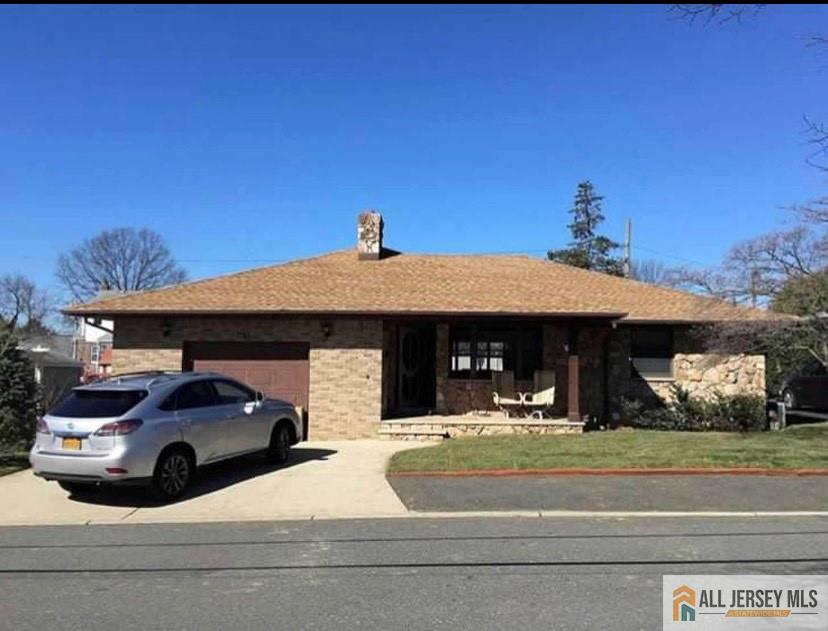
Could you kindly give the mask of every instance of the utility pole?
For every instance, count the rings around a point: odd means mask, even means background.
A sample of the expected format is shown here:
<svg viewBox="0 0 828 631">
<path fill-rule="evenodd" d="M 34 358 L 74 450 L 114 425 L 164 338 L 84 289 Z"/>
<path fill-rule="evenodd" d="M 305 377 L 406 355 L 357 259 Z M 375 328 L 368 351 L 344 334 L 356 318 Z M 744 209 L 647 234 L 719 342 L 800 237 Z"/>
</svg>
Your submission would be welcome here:
<svg viewBox="0 0 828 631">
<path fill-rule="evenodd" d="M 628 278 L 631 277 L 632 269 L 631 249 L 632 231 L 632 222 L 629 218 L 626 223 L 623 265 L 623 275 Z"/>
<path fill-rule="evenodd" d="M 755 268 L 751 270 L 750 280 L 750 284 L 751 306 L 756 309 L 757 306 L 758 283 L 759 275 L 759 271 Z"/>
</svg>

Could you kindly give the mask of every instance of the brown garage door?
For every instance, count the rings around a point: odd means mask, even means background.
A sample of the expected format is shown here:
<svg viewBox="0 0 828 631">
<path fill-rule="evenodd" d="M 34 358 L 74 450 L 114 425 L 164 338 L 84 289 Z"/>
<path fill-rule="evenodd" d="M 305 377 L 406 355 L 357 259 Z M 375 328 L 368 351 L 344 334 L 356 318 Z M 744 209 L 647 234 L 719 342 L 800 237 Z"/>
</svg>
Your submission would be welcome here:
<svg viewBox="0 0 828 631">
<path fill-rule="evenodd" d="M 309 345 L 304 343 L 201 342 L 186 342 L 184 348 L 184 370 L 209 371 L 218 372 L 237 379 L 264 393 L 269 397 L 288 401 L 307 410 L 308 404 L 309 362 Z"/>
</svg>

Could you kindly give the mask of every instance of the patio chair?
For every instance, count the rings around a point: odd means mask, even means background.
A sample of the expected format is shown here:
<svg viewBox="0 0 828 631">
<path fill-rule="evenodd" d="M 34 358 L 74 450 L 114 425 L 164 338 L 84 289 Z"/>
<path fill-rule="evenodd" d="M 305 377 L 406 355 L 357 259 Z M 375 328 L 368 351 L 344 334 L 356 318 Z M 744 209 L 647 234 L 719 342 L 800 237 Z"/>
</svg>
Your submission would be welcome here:
<svg viewBox="0 0 828 631">
<path fill-rule="evenodd" d="M 542 420 L 554 403 L 555 399 L 555 381 L 556 379 L 554 370 L 537 370 L 534 375 L 534 385 L 535 391 L 531 393 L 525 393 L 521 395 L 522 401 L 522 407 L 527 411 L 528 415 Z"/>
<path fill-rule="evenodd" d="M 492 377 L 493 399 L 495 405 L 505 416 L 509 417 L 510 413 L 514 412 L 522 407 L 522 399 L 515 392 L 514 371 L 492 371 Z"/>
</svg>

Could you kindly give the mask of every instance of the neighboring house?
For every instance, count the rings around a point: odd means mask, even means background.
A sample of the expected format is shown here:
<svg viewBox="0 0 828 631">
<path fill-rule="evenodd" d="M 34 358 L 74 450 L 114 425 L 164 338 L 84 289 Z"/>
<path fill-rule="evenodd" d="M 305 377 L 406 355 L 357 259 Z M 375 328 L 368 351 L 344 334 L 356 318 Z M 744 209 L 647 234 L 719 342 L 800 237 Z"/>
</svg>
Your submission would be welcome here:
<svg viewBox="0 0 828 631">
<path fill-rule="evenodd" d="M 78 318 L 73 343 L 73 349 L 72 356 L 84 364 L 84 373 L 87 378 L 111 373 L 111 364 L 113 337 L 112 331 L 114 324 L 112 320 L 104 319 L 98 319 L 94 318 Z"/>
<path fill-rule="evenodd" d="M 679 383 L 701 397 L 715 392 L 764 394 L 765 370 L 763 356 L 716 356 L 703 354 L 688 333 L 692 325 L 726 320 L 764 318 L 766 312 L 735 307 L 725 302 L 525 256 L 432 255 L 399 253 L 383 247 L 383 222 L 378 212 L 359 215 L 358 248 L 157 290 L 118 296 L 68 308 L 65 313 L 115 320 L 113 363 L 115 372 L 157 369 L 214 370 L 237 376 L 270 395 L 287 399 L 307 410 L 311 438 L 371 437 L 384 419 L 421 414 L 460 414 L 492 407 L 492 371 L 514 370 L 518 391 L 531 390 L 536 369 L 555 371 L 557 382 L 556 413 L 576 422 L 588 417 L 617 421 L 621 396 L 667 397 L 670 383 Z"/>
<path fill-rule="evenodd" d="M 21 342 L 19 346 L 28 356 L 34 367 L 35 380 L 40 386 L 44 407 L 48 409 L 65 396 L 74 387 L 80 384 L 84 369 L 83 362 L 73 359 L 70 355 L 72 347 L 72 336 L 57 335 L 30 337 Z"/>
</svg>

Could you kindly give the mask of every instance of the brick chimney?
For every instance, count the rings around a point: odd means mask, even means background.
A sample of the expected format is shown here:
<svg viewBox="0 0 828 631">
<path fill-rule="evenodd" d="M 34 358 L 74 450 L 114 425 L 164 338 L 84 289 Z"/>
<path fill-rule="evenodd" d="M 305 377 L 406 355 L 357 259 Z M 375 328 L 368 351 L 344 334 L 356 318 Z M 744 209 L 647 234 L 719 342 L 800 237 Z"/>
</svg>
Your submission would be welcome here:
<svg viewBox="0 0 828 631">
<path fill-rule="evenodd" d="M 381 215 L 378 211 L 372 210 L 366 210 L 358 215 L 358 228 L 357 232 L 358 242 L 358 256 L 359 260 L 379 260 L 381 254 L 383 242 L 383 229 L 384 223 Z"/>
</svg>

